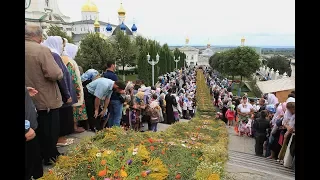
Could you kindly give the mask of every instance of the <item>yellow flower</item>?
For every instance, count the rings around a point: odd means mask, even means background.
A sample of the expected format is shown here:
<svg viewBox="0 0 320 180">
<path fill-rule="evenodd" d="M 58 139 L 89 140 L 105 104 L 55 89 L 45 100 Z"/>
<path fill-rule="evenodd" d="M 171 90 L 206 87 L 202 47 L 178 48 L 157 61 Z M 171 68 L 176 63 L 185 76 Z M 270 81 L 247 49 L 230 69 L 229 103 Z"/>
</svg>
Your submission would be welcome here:
<svg viewBox="0 0 320 180">
<path fill-rule="evenodd" d="M 122 177 L 123 178 L 128 176 L 128 175 L 125 171 L 121 169 L 120 172 L 120 177 Z"/>
<path fill-rule="evenodd" d="M 208 180 L 220 180 L 220 178 L 218 174 L 211 174 L 208 178 Z"/>
</svg>

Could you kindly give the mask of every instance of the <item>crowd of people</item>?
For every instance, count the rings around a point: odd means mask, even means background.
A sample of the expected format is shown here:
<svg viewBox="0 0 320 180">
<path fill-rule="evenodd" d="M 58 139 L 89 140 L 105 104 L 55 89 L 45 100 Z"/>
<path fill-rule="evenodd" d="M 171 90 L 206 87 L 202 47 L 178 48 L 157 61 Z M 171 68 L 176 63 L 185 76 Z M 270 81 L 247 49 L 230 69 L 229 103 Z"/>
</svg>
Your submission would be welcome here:
<svg viewBox="0 0 320 180">
<path fill-rule="evenodd" d="M 219 111 L 217 113 L 217 117 L 225 122 L 228 128 L 234 127 L 236 133 L 240 136 L 245 135 L 249 137 L 255 138 L 255 154 L 258 156 L 263 156 L 277 161 L 286 167 L 294 169 L 295 161 L 295 91 L 292 91 L 285 102 L 280 102 L 273 92 L 265 94 L 260 98 L 249 98 L 246 93 L 241 97 L 234 96 L 232 93 L 232 87 L 234 82 L 231 81 L 226 78 L 219 79 L 219 75 L 209 68 L 206 68 L 205 75 L 212 97 L 213 105 L 216 106 Z"/>
<path fill-rule="evenodd" d="M 139 132 L 147 121 L 149 131 L 157 131 L 157 124 L 160 122 L 172 124 L 180 120 L 179 118 L 190 119 L 194 116 L 196 108 L 195 94 L 196 90 L 196 73 L 195 68 L 182 69 L 162 75 L 155 86 L 146 86 L 143 80 L 129 81 L 125 83 L 119 80 L 115 72 L 115 62 L 111 61 L 106 64 L 106 70 L 102 75 L 96 69 L 90 69 L 84 72 L 74 59 L 79 48 L 60 36 L 49 36 L 44 41 L 42 27 L 33 25 L 25 25 L 25 135 L 26 141 L 25 158 L 25 180 L 37 179 L 43 176 L 43 165 L 52 165 L 61 154 L 56 147 L 71 145 L 75 140 L 65 136 L 75 133 L 81 133 L 87 130 L 94 132 L 115 126 L 121 126 L 126 129 L 133 129 Z"/>
</svg>

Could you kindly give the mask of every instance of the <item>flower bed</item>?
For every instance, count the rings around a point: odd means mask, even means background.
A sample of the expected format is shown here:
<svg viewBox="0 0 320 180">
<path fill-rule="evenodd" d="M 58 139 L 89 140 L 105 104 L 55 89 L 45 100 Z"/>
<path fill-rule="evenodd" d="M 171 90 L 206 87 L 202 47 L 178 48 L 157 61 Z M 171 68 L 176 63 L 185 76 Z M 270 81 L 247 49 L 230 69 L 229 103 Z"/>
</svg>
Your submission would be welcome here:
<svg viewBox="0 0 320 180">
<path fill-rule="evenodd" d="M 197 77 L 197 91 L 198 111 L 196 117 L 187 123 L 176 123 L 163 132 L 150 132 L 138 133 L 134 131 L 125 131 L 121 128 L 112 128 L 101 131 L 96 135 L 90 139 L 84 140 L 81 143 L 70 149 L 67 156 L 60 156 L 54 168 L 45 173 L 43 179 L 48 180 L 94 180 L 125 179 L 132 180 L 139 179 L 160 180 L 183 179 L 212 180 L 219 179 L 223 173 L 224 165 L 227 159 L 227 152 L 228 134 L 223 122 L 214 120 L 212 113 L 214 112 L 210 99 L 209 91 L 205 83 L 202 70 L 198 70 Z"/>
</svg>

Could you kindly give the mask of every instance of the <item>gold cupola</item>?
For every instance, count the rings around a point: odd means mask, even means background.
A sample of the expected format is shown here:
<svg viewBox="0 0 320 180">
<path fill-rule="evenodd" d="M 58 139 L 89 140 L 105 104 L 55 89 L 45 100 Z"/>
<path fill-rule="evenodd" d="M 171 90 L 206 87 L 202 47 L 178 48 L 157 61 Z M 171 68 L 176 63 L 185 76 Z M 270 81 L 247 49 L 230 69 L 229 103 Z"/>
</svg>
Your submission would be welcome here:
<svg viewBox="0 0 320 180">
<path fill-rule="evenodd" d="M 245 40 L 245 38 L 243 36 L 241 39 L 241 46 L 244 46 Z"/>
<path fill-rule="evenodd" d="M 87 2 L 82 6 L 81 11 L 84 12 L 98 12 L 98 9 L 96 5 L 94 5 L 96 4 L 91 1 L 93 0 L 87 0 Z"/>
<path fill-rule="evenodd" d="M 185 40 L 185 43 L 188 44 L 189 42 L 189 37 L 187 36 Z"/>
<path fill-rule="evenodd" d="M 101 32 L 100 31 L 100 24 L 98 20 L 98 19 L 97 17 L 94 23 L 94 31 L 97 33 Z"/>
<path fill-rule="evenodd" d="M 210 45 L 210 40 L 208 38 L 207 47 L 208 48 L 210 48 L 211 44 Z"/>
<path fill-rule="evenodd" d="M 100 24 L 97 17 L 94 23 L 94 27 L 100 27 Z"/>
<path fill-rule="evenodd" d="M 126 13 L 126 12 L 123 7 L 122 3 L 121 2 L 120 7 L 118 11 L 118 15 L 125 15 Z"/>
</svg>

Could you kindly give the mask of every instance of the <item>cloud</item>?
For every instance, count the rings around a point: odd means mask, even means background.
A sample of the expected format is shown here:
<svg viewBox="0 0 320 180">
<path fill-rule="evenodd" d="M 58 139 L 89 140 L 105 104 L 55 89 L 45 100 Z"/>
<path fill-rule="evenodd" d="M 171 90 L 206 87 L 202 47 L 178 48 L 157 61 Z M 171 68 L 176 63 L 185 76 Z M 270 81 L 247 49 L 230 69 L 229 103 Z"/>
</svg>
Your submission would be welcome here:
<svg viewBox="0 0 320 180">
<path fill-rule="evenodd" d="M 248 43 L 260 45 L 294 45 L 295 23 L 295 4 L 294 0 L 217 0 L 198 0 L 194 1 L 178 0 L 123 0 L 123 6 L 126 11 L 126 23 L 128 27 L 131 27 L 134 20 L 138 28 L 139 33 L 147 37 L 155 38 L 163 43 L 166 42 L 170 44 L 184 44 L 184 40 L 187 34 L 190 38 L 190 44 L 206 44 L 208 38 L 214 42 L 220 44 L 225 44 L 238 45 L 242 36 L 246 37 Z M 120 0 L 93 0 L 98 7 L 100 14 L 100 20 L 105 21 L 109 19 L 111 23 L 118 24 L 118 18 L 117 11 L 120 5 Z M 81 19 L 81 7 L 86 0 L 58 0 L 60 10 L 66 15 L 70 16 L 73 21 Z"/>
</svg>

